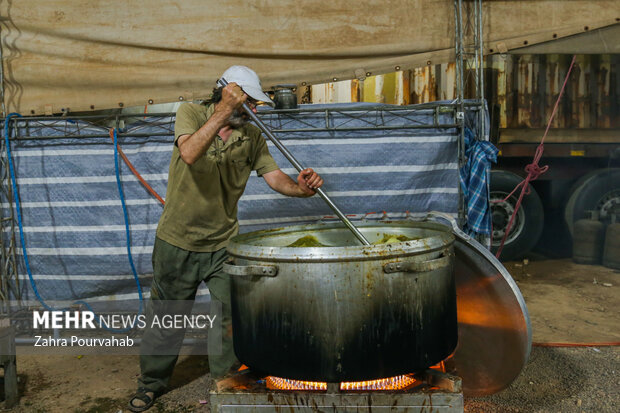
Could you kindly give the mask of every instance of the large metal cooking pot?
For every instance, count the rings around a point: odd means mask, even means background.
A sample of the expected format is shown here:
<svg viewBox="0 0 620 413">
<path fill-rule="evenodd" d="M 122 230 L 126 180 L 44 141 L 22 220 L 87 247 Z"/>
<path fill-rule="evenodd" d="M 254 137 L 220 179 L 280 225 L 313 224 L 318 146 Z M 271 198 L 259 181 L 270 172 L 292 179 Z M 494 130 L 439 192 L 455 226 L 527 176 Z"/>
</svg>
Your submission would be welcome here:
<svg viewBox="0 0 620 413">
<path fill-rule="evenodd" d="M 362 246 L 342 223 L 294 226 L 239 235 L 233 238 L 227 249 L 233 261 L 225 265 L 225 271 L 232 276 L 232 309 L 235 352 L 240 361 L 258 371 L 285 378 L 333 382 L 375 379 L 419 371 L 437 363 L 452 353 L 457 343 L 456 297 L 453 270 L 453 235 L 449 227 L 436 222 L 363 222 L 358 228 L 371 243 L 381 239 L 385 234 L 404 235 L 415 240 L 390 244 Z M 329 247 L 286 247 L 296 240 L 310 234 Z"/>
</svg>

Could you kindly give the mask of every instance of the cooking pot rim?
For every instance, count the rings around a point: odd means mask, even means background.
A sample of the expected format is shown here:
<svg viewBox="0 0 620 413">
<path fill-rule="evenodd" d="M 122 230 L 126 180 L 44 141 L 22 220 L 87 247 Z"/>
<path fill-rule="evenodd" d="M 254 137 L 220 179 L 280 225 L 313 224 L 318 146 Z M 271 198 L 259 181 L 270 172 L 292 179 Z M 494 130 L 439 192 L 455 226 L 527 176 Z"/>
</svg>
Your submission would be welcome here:
<svg viewBox="0 0 620 413">
<path fill-rule="evenodd" d="M 357 261 L 384 259 L 407 256 L 428 254 L 443 250 L 451 246 L 456 241 L 450 226 L 434 222 L 405 220 L 407 221 L 368 221 L 355 224 L 362 233 L 384 229 L 401 227 L 410 228 L 418 228 L 433 231 L 437 234 L 415 240 L 391 244 L 345 246 L 341 247 L 286 247 L 254 245 L 247 243 L 254 240 L 298 232 L 315 232 L 337 229 L 349 231 L 342 222 L 296 225 L 257 231 L 237 235 L 231 239 L 227 247 L 229 256 L 254 259 L 265 261 L 329 262 L 346 260 Z"/>
</svg>

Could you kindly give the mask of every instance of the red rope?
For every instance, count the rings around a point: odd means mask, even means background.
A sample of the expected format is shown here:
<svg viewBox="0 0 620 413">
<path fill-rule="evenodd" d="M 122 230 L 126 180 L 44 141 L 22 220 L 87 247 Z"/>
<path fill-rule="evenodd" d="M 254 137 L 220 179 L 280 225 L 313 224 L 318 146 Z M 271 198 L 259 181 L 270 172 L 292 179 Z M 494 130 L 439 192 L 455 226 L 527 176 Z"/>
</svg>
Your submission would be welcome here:
<svg viewBox="0 0 620 413">
<path fill-rule="evenodd" d="M 548 166 L 539 167 L 539 162 L 543 154 L 544 148 L 544 142 L 556 114 L 576 59 L 576 55 L 574 55 L 571 62 L 562 87 L 543 136 L 539 145 L 536 150 L 533 161 L 524 168 L 527 173 L 526 178 L 514 188 L 514 189 L 507 197 L 500 201 L 494 202 L 506 202 L 521 186 L 521 191 L 510 220 L 501 243 L 495 256 L 499 259 L 505 243 L 514 222 L 516 214 L 520 207 L 524 196 L 530 193 L 529 183 L 535 180 L 548 170 Z"/>
<path fill-rule="evenodd" d="M 159 200 L 162 205 L 165 205 L 165 202 L 157 193 L 143 178 L 134 167 L 123 152 L 120 146 L 118 146 L 118 152 L 119 154 L 132 172 L 147 190 L 158 200 Z M 111 139 L 114 140 L 114 129 L 110 129 L 109 134 Z"/>
<path fill-rule="evenodd" d="M 531 346 L 544 347 L 603 347 L 616 346 L 620 346 L 620 342 L 609 342 L 587 343 L 570 343 L 548 342 L 534 342 Z"/>
</svg>

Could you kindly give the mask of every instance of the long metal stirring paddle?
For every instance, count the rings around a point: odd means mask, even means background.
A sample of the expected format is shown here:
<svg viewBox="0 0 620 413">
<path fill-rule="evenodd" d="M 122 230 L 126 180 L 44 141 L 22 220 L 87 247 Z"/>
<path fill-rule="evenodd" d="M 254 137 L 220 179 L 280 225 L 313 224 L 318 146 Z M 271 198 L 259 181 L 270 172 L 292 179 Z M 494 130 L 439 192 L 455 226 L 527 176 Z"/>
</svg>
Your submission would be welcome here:
<svg viewBox="0 0 620 413">
<path fill-rule="evenodd" d="M 288 150 L 256 115 L 245 101 L 242 106 L 244 110 L 257 125 L 295 168 L 299 172 L 305 169 Z M 316 188 L 315 192 L 319 194 L 328 205 L 363 245 L 370 245 L 369 241 L 364 236 L 351 222 L 338 208 L 321 188 Z M 219 79 L 218 82 L 221 86 L 225 87 L 228 83 L 225 79 Z"/>
</svg>

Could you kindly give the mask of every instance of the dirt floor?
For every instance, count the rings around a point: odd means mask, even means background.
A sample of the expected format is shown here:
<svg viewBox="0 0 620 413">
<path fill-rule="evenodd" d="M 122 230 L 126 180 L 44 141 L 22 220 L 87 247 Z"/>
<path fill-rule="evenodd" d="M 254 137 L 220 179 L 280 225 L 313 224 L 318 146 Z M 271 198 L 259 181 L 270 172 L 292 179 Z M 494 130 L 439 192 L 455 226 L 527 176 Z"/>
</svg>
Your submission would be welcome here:
<svg viewBox="0 0 620 413">
<path fill-rule="evenodd" d="M 585 343 L 620 342 L 620 272 L 599 266 L 576 265 L 569 260 L 522 261 L 505 264 L 517 282 L 526 300 L 532 323 L 534 343 L 563 342 Z M 465 398 L 465 412 L 620 412 L 620 347 L 597 346 L 577 348 L 533 347 L 530 359 L 523 372 L 507 389 L 495 395 L 483 398 Z M 126 403 L 131 393 L 135 390 L 139 369 L 138 357 L 133 356 L 21 356 L 17 358 L 21 402 L 12 412 L 86 412 L 127 412 Z M 159 398 L 151 412 L 208 412 L 208 393 L 210 386 L 207 359 L 202 356 L 182 356 L 179 361 L 168 393 Z"/>
</svg>

